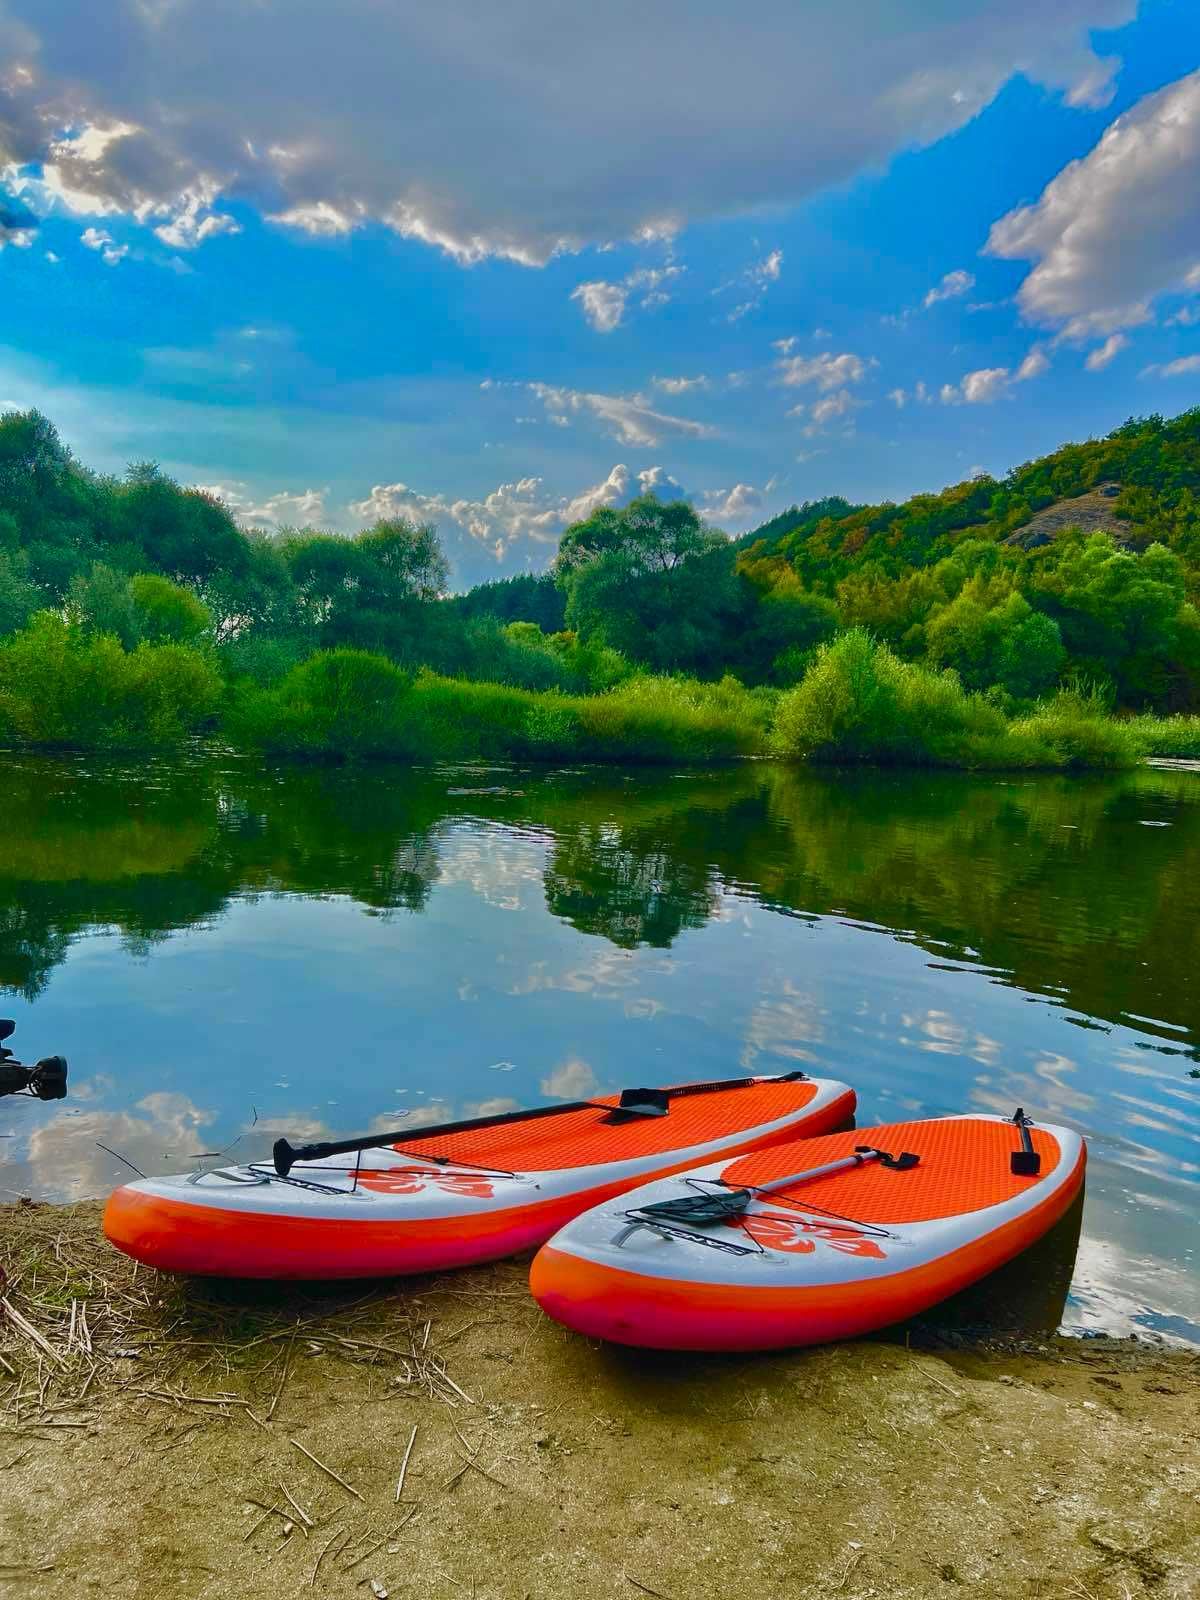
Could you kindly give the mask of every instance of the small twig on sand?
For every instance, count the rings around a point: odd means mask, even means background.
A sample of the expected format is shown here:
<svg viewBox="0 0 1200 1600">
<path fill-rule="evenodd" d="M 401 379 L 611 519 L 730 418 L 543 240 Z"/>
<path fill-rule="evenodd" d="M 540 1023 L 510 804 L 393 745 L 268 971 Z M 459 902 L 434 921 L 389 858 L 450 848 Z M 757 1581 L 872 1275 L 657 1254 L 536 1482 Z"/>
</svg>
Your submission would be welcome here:
<svg viewBox="0 0 1200 1600">
<path fill-rule="evenodd" d="M 317 1576 L 321 1565 L 328 1551 L 344 1530 L 339 1526 L 321 1549 L 309 1580 L 309 1588 L 315 1587 Z"/>
<path fill-rule="evenodd" d="M 332 1479 L 338 1483 L 358 1500 L 365 1504 L 365 1500 L 362 1494 L 351 1485 L 333 1469 L 323 1462 L 295 1438 L 288 1440 L 299 1450 Z"/>
<path fill-rule="evenodd" d="M 640 1591 L 648 1595 L 655 1597 L 655 1600 L 670 1600 L 662 1592 L 648 1586 L 626 1573 L 624 1575 L 627 1581 Z"/>
<path fill-rule="evenodd" d="M 418 1430 L 418 1426 L 414 1424 L 402 1461 L 395 1493 L 395 1503 L 399 1504 L 404 1487 L 405 1479 Z"/>
<path fill-rule="evenodd" d="M 296 1512 L 303 1526 L 313 1529 L 316 1525 L 312 1517 L 303 1509 L 284 1484 L 280 1483 L 279 1488 Z"/>
</svg>

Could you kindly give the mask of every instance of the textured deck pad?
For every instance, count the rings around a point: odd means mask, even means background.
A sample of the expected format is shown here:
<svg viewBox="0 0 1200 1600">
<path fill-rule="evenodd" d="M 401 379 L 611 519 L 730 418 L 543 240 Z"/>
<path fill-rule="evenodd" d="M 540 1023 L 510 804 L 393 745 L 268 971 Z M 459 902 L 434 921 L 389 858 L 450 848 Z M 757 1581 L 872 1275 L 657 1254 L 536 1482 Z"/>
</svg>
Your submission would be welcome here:
<svg viewBox="0 0 1200 1600">
<path fill-rule="evenodd" d="M 689 1148 L 734 1135 L 798 1112 L 813 1100 L 818 1090 L 811 1080 L 771 1082 L 673 1098 L 666 1116 L 639 1116 L 613 1123 L 608 1110 L 587 1108 L 533 1121 L 422 1139 L 419 1129 L 395 1149 L 410 1155 L 445 1155 L 464 1162 L 531 1173 L 595 1165 Z M 617 1096 L 597 1096 L 597 1106 L 616 1108 Z"/>
<path fill-rule="evenodd" d="M 919 1155 L 919 1166 L 900 1173 L 876 1163 L 798 1185 L 794 1191 L 779 1191 L 813 1207 L 879 1223 L 914 1223 L 970 1213 L 1011 1199 L 1027 1190 L 1032 1179 L 1011 1173 L 1010 1154 L 1021 1147 L 1019 1130 L 1012 1125 L 989 1120 L 962 1118 L 875 1126 L 863 1131 L 833 1134 L 750 1153 L 725 1168 L 722 1181 L 734 1187 L 768 1183 L 787 1174 L 845 1157 L 866 1140 L 894 1155 L 907 1150 Z M 1059 1160 L 1059 1144 L 1045 1128 L 1031 1129 L 1034 1148 L 1042 1157 L 1042 1174 L 1048 1174 Z"/>
</svg>

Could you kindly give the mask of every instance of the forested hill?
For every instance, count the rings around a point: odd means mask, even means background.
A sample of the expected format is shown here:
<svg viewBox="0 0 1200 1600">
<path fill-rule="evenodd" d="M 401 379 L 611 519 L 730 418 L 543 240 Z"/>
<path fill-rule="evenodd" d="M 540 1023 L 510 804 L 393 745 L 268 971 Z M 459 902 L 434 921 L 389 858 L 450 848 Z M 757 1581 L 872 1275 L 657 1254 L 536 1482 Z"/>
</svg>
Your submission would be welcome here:
<svg viewBox="0 0 1200 1600">
<path fill-rule="evenodd" d="M 736 541 L 704 525 L 691 505 L 643 496 L 625 508 L 601 508 L 566 531 L 550 574 L 501 580 L 447 599 L 447 569 L 436 530 L 392 518 L 347 537 L 306 529 L 269 535 L 239 527 L 224 505 L 200 491 L 182 489 L 149 463 L 119 478 L 98 475 L 74 460 L 47 419 L 34 412 L 0 416 L 0 645 L 37 624 L 46 651 L 50 618 L 80 637 L 115 639 L 126 650 L 167 640 L 210 651 L 224 681 L 276 682 L 314 653 L 342 647 L 377 652 L 399 666 L 516 687 L 595 693 L 644 670 L 788 689 L 804 678 L 822 644 L 860 627 L 904 661 L 956 672 L 965 689 L 984 691 L 1009 714 L 1070 683 L 1085 684 L 1119 707 L 1190 711 L 1200 705 L 1200 409 L 1168 421 L 1155 417 L 1130 421 L 1107 439 L 1069 445 L 998 480 L 981 478 L 899 504 L 859 508 L 837 497 L 793 508 Z"/>
</svg>

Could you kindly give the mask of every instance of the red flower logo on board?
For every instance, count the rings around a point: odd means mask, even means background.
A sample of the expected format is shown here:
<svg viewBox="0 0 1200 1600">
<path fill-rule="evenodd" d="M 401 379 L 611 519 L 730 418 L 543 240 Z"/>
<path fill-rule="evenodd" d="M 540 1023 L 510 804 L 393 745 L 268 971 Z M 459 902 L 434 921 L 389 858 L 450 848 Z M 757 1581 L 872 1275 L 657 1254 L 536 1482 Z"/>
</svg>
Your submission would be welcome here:
<svg viewBox="0 0 1200 1600">
<path fill-rule="evenodd" d="M 817 1222 L 798 1217 L 788 1217 L 772 1213 L 757 1213 L 740 1218 L 740 1227 L 764 1248 L 794 1253 L 812 1253 L 818 1241 L 842 1253 L 862 1258 L 885 1259 L 885 1253 L 875 1240 L 844 1225 Z"/>
<path fill-rule="evenodd" d="M 365 1170 L 358 1173 L 358 1183 L 375 1192 L 389 1194 L 412 1194 L 421 1192 L 431 1184 L 446 1193 L 477 1198 L 491 1198 L 495 1191 L 492 1183 L 486 1176 L 467 1173 L 437 1173 L 419 1169 L 398 1167 L 389 1169 Z"/>
</svg>

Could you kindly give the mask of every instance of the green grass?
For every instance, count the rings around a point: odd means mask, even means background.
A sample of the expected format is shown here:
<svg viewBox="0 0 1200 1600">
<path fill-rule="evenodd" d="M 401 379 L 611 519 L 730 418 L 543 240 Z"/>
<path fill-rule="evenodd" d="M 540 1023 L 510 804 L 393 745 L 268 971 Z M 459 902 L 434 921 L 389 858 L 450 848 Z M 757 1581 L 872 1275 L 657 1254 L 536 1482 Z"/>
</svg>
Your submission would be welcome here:
<svg viewBox="0 0 1200 1600">
<path fill-rule="evenodd" d="M 1151 715 L 1143 715 L 1129 719 L 1122 725 L 1130 729 L 1143 755 L 1187 759 L 1200 759 L 1200 715 L 1180 715 L 1162 718 Z"/>
<path fill-rule="evenodd" d="M 771 698 L 729 679 L 715 685 L 674 678 L 636 677 L 603 694 L 584 696 L 443 677 L 425 671 L 414 678 L 377 656 L 345 650 L 320 654 L 292 670 L 274 689 L 237 685 L 224 724 L 233 743 L 272 754 L 334 760 L 366 757 L 434 761 L 477 758 L 556 761 L 707 762 L 728 760 L 764 752 Z"/>
</svg>

